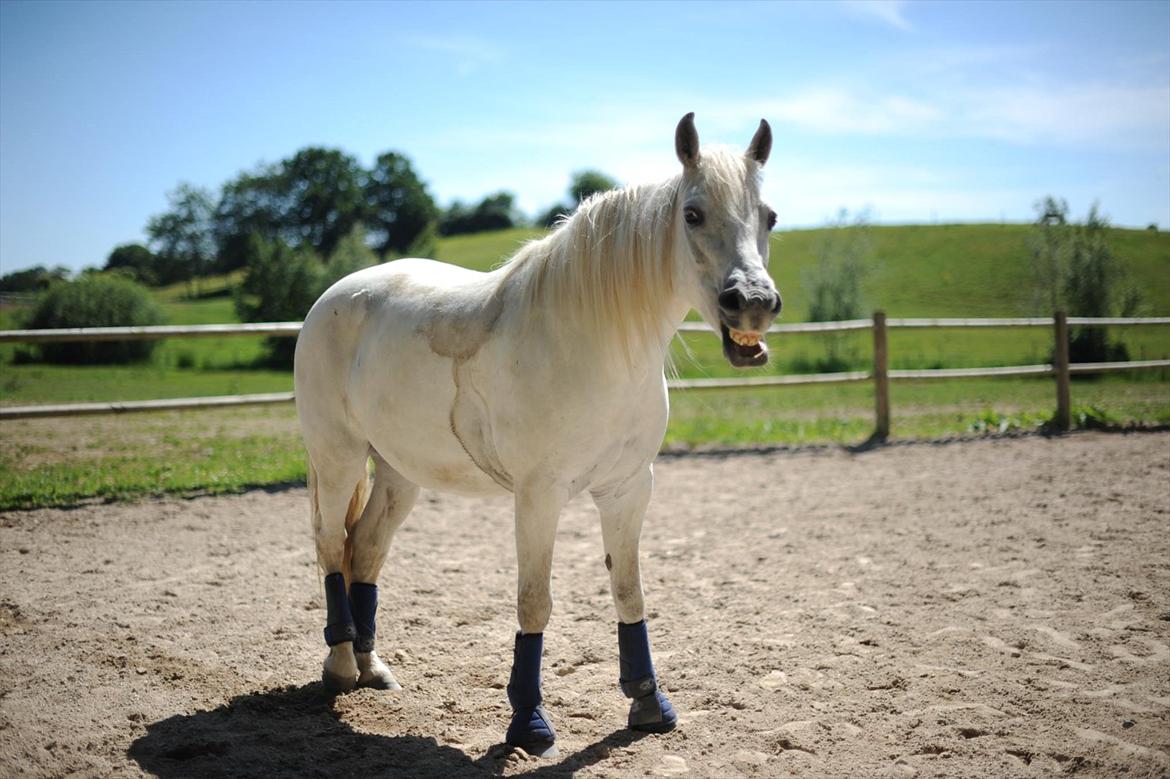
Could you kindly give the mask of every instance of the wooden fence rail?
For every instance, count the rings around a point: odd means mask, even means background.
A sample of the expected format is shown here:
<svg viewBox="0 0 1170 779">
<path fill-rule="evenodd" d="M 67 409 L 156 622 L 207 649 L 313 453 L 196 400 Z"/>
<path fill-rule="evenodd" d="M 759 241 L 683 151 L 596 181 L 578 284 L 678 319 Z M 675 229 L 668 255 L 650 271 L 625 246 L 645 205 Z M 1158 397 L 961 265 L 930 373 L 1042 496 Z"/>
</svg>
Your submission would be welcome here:
<svg viewBox="0 0 1170 779">
<path fill-rule="evenodd" d="M 1068 326 L 1125 326 L 1170 325 L 1170 317 L 1113 317 L 1105 318 L 1067 317 L 1062 311 L 1050 318 L 889 318 L 879 310 L 872 318 L 818 323 L 773 324 L 768 333 L 821 333 L 871 330 L 873 339 L 873 370 L 867 371 L 732 378 L 678 379 L 668 382 L 671 389 L 701 390 L 752 387 L 768 387 L 873 381 L 875 389 L 875 439 L 885 439 L 890 434 L 890 408 L 889 387 L 890 381 L 981 377 L 1050 376 L 1056 377 L 1057 407 L 1054 423 L 1058 429 L 1067 430 L 1071 423 L 1070 375 L 1165 368 L 1170 368 L 1170 360 L 1157 360 L 1069 364 Z M 887 333 L 889 328 L 989 328 L 1050 327 L 1054 329 L 1054 364 L 944 369 L 889 369 Z M 174 326 L 118 327 L 0 331 L 0 343 L 37 343 L 73 341 L 152 340 L 156 339 L 249 336 L 294 337 L 300 332 L 301 322 L 275 322 L 269 323 Z M 0 406 L 0 421 L 7 420 L 171 410 L 216 408 L 293 402 L 293 392 L 136 401 Z M 684 322 L 678 329 L 682 332 L 709 332 L 708 326 L 699 322 Z"/>
</svg>

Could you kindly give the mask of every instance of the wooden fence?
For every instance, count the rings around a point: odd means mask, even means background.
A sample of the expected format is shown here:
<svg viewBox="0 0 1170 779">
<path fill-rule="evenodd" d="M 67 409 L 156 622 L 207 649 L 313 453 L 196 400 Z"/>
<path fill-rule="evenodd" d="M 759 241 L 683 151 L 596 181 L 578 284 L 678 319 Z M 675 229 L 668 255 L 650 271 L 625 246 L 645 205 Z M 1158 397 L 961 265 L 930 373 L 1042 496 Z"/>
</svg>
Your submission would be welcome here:
<svg viewBox="0 0 1170 779">
<path fill-rule="evenodd" d="M 890 433 L 889 383 L 894 380 L 948 379 L 977 377 L 1050 376 L 1056 377 L 1056 414 L 1053 422 L 1059 430 L 1068 430 L 1071 422 L 1070 375 L 1170 367 L 1170 359 L 1140 361 L 1069 364 L 1069 326 L 1170 325 L 1170 317 L 1122 317 L 1102 318 L 1068 317 L 1061 311 L 1051 318 L 889 318 L 879 310 L 872 318 L 832 322 L 772 325 L 768 333 L 825 333 L 872 330 L 873 362 L 871 370 L 816 374 L 730 378 L 681 379 L 668 382 L 672 389 L 700 390 L 745 387 L 762 387 L 873 381 L 875 400 L 875 439 L 884 440 Z M 890 328 L 990 328 L 1053 327 L 1055 364 L 945 369 L 890 370 L 887 333 Z M 302 324 L 298 322 L 248 324 L 87 328 L 48 330 L 0 330 L 0 343 L 37 343 L 71 341 L 143 340 L 258 335 L 295 338 Z M 137 401 L 19 406 L 0 406 L 0 420 L 286 403 L 293 401 L 293 392 Z M 705 323 L 687 322 L 680 327 L 680 332 L 710 332 Z"/>
</svg>

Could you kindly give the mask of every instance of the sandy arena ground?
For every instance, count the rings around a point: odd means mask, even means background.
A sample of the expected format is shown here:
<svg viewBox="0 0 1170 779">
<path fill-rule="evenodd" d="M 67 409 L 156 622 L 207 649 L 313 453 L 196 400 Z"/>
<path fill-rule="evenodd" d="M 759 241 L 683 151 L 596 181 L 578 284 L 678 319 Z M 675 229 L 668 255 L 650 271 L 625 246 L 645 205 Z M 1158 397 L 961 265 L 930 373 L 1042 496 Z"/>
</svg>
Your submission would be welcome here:
<svg viewBox="0 0 1170 779">
<path fill-rule="evenodd" d="M 662 458 L 643 543 L 647 600 L 659 674 L 682 718 L 676 733 L 638 738 L 623 729 L 626 705 L 617 688 L 616 633 L 596 516 L 588 500 L 575 500 L 562 517 L 554 567 L 554 616 L 546 634 L 545 698 L 560 735 L 560 757 L 540 760 L 494 750 L 506 726 L 515 570 L 509 503 L 424 493 L 383 569 L 379 645 L 405 689 L 398 694 L 363 690 L 331 700 L 319 685 L 323 612 L 303 490 L 0 514 L 0 775 L 465 777 L 483 775 L 925 777 L 1168 776 L 1170 767 L 1170 433 L 1145 433 L 901 445 L 853 455 L 837 449 Z"/>
</svg>

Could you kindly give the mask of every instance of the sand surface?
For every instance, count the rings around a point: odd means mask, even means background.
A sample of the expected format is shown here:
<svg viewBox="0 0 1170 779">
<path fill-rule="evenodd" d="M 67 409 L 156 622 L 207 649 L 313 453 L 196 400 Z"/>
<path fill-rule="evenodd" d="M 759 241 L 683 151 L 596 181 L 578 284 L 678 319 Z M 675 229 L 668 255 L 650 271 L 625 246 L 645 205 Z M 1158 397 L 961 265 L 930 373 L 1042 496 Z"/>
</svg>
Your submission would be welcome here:
<svg viewBox="0 0 1170 779">
<path fill-rule="evenodd" d="M 424 493 L 382 571 L 379 645 L 405 689 L 397 694 L 364 690 L 332 699 L 320 687 L 323 610 L 303 490 L 0 514 L 0 775 L 465 777 L 499 774 L 545 776 L 945 776 L 949 777 L 1166 776 L 1170 773 L 1170 433 L 1007 439 L 893 446 L 855 455 L 837 449 L 662 458 L 642 544 L 651 633 L 659 675 L 682 718 L 676 733 L 640 738 L 623 729 L 627 705 L 617 688 L 616 629 L 595 511 L 587 500 L 576 499 L 562 515 L 554 567 L 554 614 L 546 634 L 544 698 L 561 737 L 559 758 L 506 757 L 497 748 L 509 717 L 505 694 L 514 624 L 515 565 L 509 502 Z"/>
</svg>

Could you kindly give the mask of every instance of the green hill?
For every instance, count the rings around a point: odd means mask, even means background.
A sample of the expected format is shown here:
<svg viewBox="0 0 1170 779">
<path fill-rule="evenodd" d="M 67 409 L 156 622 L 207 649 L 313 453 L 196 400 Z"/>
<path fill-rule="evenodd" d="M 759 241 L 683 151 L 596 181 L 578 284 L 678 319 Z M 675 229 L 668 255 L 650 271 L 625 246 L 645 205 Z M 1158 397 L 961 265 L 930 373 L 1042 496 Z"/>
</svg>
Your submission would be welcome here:
<svg viewBox="0 0 1170 779">
<path fill-rule="evenodd" d="M 885 310 L 892 316 L 1001 316 L 1046 315 L 1052 313 L 1034 310 L 1029 260 L 1030 224 L 956 224 L 952 225 L 877 226 L 869 228 L 873 249 L 871 268 L 863 286 L 868 307 Z M 1109 246 L 1143 293 L 1146 315 L 1170 315 L 1170 232 L 1112 228 L 1109 232 Z M 802 321 L 808 316 L 801 282 L 815 263 L 819 245 L 825 240 L 826 228 L 780 232 L 772 235 L 771 270 L 786 300 L 785 321 Z M 440 239 L 438 247 L 439 259 L 479 270 L 494 268 L 526 241 L 543 234 L 539 230 L 517 229 Z"/>
</svg>

